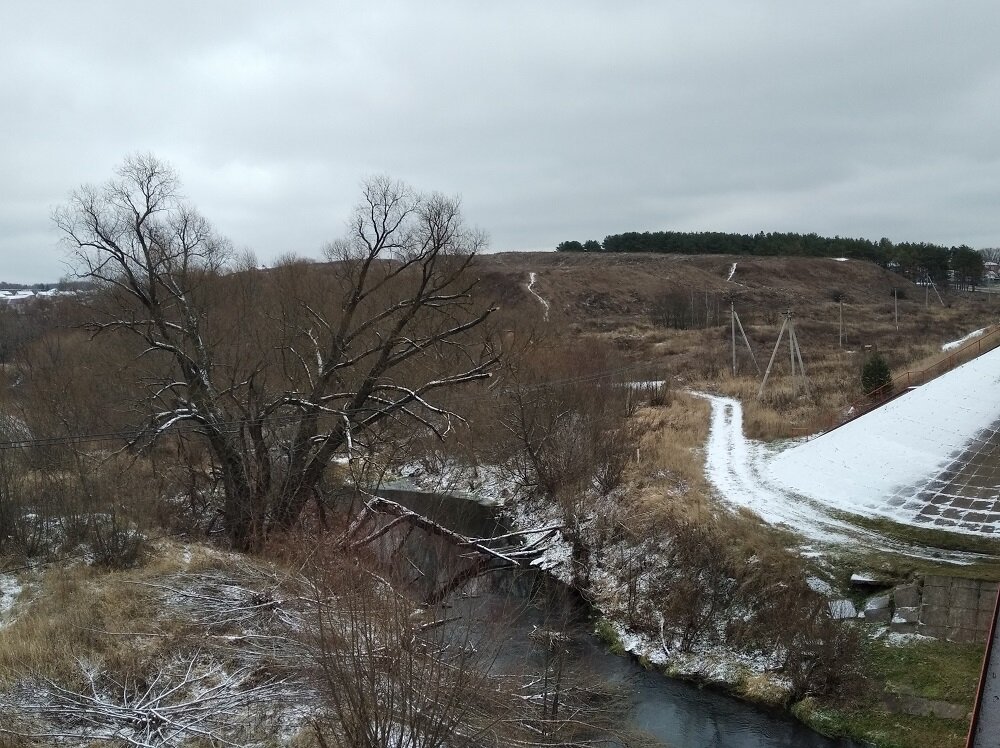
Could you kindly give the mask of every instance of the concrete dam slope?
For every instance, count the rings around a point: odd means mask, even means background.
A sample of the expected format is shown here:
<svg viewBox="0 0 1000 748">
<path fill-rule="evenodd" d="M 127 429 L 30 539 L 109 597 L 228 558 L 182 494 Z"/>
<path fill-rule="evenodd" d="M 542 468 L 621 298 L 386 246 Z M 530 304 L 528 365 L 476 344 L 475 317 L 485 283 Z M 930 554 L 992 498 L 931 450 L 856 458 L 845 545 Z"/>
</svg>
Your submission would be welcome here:
<svg viewBox="0 0 1000 748">
<path fill-rule="evenodd" d="M 898 522 L 989 536 L 1000 533 L 1000 356 L 1000 349 L 995 349 L 834 430 L 775 455 L 764 469 L 768 483 L 835 509 L 857 514 L 886 516 Z"/>
</svg>

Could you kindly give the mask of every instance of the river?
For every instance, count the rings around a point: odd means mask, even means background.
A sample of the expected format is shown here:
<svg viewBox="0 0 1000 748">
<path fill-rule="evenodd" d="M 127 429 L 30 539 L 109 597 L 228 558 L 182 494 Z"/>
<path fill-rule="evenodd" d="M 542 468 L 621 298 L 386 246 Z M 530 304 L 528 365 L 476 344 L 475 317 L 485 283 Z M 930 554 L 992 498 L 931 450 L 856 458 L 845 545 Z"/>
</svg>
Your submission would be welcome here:
<svg viewBox="0 0 1000 748">
<path fill-rule="evenodd" d="M 573 633 L 567 651 L 574 667 L 623 692 L 622 726 L 647 733 L 668 748 L 861 748 L 852 741 L 827 738 L 809 729 L 783 712 L 763 709 L 723 694 L 646 670 L 634 658 L 611 655 L 594 636 L 590 610 L 578 596 L 540 571 L 528 570 L 493 572 L 475 583 L 475 595 L 455 595 L 449 601 L 452 612 L 474 619 L 484 628 L 503 620 L 504 651 L 498 663 L 541 662 L 546 653 L 530 634 L 540 629 L 567 629 Z M 382 494 L 463 534 L 484 537 L 507 531 L 493 509 L 465 499 L 408 491 L 386 491 Z M 439 578 L 441 570 L 454 561 L 453 550 L 421 533 L 411 533 L 405 543 L 405 553 L 428 579 Z"/>
</svg>

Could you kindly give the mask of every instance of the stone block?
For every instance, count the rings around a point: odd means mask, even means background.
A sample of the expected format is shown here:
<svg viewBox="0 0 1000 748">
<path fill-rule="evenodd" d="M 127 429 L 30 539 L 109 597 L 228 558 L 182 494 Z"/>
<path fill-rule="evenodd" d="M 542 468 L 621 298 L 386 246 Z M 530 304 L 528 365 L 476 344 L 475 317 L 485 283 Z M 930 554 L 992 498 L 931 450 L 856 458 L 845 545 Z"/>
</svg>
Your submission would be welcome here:
<svg viewBox="0 0 1000 748">
<path fill-rule="evenodd" d="M 949 611 L 948 618 L 948 623 L 951 628 L 966 629 L 974 633 L 978 628 L 977 620 L 978 614 L 978 610 L 972 610 L 960 608 L 953 608 Z"/>
<path fill-rule="evenodd" d="M 919 621 L 929 626 L 941 626 L 945 627 L 949 625 L 949 615 L 948 608 L 943 606 L 931 606 L 925 605 L 921 607 Z"/>
<path fill-rule="evenodd" d="M 853 602 L 847 599 L 829 600 L 828 605 L 831 617 L 835 620 L 852 619 L 857 617 L 858 613 Z"/>
<path fill-rule="evenodd" d="M 947 605 L 949 602 L 949 588 L 940 586 L 928 586 L 925 584 L 922 594 L 922 602 L 926 605 Z"/>
<path fill-rule="evenodd" d="M 973 589 L 978 590 L 980 586 L 980 580 L 969 579 L 958 577 L 954 577 L 950 579 L 952 588 L 969 589 Z"/>
<path fill-rule="evenodd" d="M 893 618 L 893 622 L 906 623 L 916 623 L 919 618 L 919 611 L 917 607 L 896 607 Z"/>
<path fill-rule="evenodd" d="M 890 629 L 892 632 L 904 634 L 914 634 L 918 632 L 918 624 L 915 622 L 906 622 L 900 621 L 894 618 L 890 624 Z"/>
<path fill-rule="evenodd" d="M 971 610 L 978 610 L 979 606 L 979 592 L 977 588 L 963 587 L 956 586 L 951 589 L 950 604 L 953 608 Z"/>
<path fill-rule="evenodd" d="M 893 591 L 893 597 L 896 608 L 905 607 L 915 607 L 919 605 L 920 599 L 920 589 L 916 582 L 896 587 Z"/>
<path fill-rule="evenodd" d="M 947 627 L 943 626 L 931 625 L 920 623 L 917 628 L 917 632 L 922 635 L 938 639 L 942 639 L 946 638 L 948 631 Z"/>
<path fill-rule="evenodd" d="M 934 575 L 928 575 L 924 577 L 923 583 L 925 590 L 929 587 L 950 587 L 950 578 L 944 576 Z"/>
<path fill-rule="evenodd" d="M 997 591 L 994 585 L 984 585 L 980 592 L 979 601 L 979 609 L 992 611 L 995 608 L 997 600 Z"/>
</svg>

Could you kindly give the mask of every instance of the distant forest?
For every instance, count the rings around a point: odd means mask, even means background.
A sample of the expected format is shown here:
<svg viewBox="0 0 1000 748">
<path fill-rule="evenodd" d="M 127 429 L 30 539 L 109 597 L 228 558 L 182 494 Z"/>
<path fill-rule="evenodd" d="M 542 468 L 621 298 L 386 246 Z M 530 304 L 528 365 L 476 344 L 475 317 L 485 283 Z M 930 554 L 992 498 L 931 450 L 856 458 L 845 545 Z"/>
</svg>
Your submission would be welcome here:
<svg viewBox="0 0 1000 748">
<path fill-rule="evenodd" d="M 777 233 L 760 233 L 752 235 L 715 232 L 687 232 L 660 231 L 656 232 L 629 232 L 607 236 L 603 241 L 563 241 L 556 248 L 559 252 L 641 252 L 691 254 L 715 254 L 777 256 L 838 257 L 868 260 L 897 271 L 914 281 L 924 280 L 928 277 L 936 283 L 953 283 L 960 286 L 974 286 L 981 282 L 984 270 L 982 254 L 966 245 L 950 248 L 927 243 L 894 243 L 885 237 L 877 242 L 870 240 L 838 237 L 830 238 L 815 234 Z"/>
</svg>

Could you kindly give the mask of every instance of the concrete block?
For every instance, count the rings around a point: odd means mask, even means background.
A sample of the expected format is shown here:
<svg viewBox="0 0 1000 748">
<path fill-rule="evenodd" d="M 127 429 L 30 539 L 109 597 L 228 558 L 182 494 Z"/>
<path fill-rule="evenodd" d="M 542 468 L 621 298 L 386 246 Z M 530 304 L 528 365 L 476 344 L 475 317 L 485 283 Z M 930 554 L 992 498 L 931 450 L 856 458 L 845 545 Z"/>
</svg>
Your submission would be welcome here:
<svg viewBox="0 0 1000 748">
<path fill-rule="evenodd" d="M 955 577 L 950 579 L 952 580 L 951 586 L 954 588 L 967 589 L 973 589 L 978 590 L 980 586 L 980 581 L 978 580 Z"/>
<path fill-rule="evenodd" d="M 828 605 L 831 617 L 835 620 L 852 619 L 857 617 L 858 613 L 852 601 L 845 599 L 829 600 Z"/>
<path fill-rule="evenodd" d="M 950 587 L 950 578 L 948 577 L 936 575 L 928 575 L 924 577 L 923 582 L 925 589 L 929 587 Z"/>
<path fill-rule="evenodd" d="M 882 696 L 882 703 L 891 713 L 901 713 L 919 716 L 940 718 L 956 720 L 965 718 L 968 711 L 968 706 L 942 701 L 926 699 L 921 697 L 903 694 L 888 693 Z"/>
<path fill-rule="evenodd" d="M 951 630 L 946 638 L 950 641 L 961 643 L 975 643 L 977 640 L 977 634 L 973 629 L 961 628 L 955 628 Z"/>
<path fill-rule="evenodd" d="M 888 624 L 891 620 L 892 616 L 889 608 L 879 608 L 870 610 L 866 609 L 864 612 L 864 621 L 871 623 Z"/>
<path fill-rule="evenodd" d="M 903 634 L 913 634 L 918 633 L 918 624 L 915 622 L 902 622 L 894 618 L 890 624 L 890 631 Z"/>
<path fill-rule="evenodd" d="M 956 586 L 951 589 L 950 601 L 950 605 L 954 608 L 974 610 L 978 610 L 979 606 L 979 592 L 977 588 L 973 587 L 964 587 Z"/>
<path fill-rule="evenodd" d="M 950 600 L 949 588 L 940 586 L 928 586 L 925 584 L 922 594 L 922 602 L 926 605 L 948 605 Z"/>
<path fill-rule="evenodd" d="M 979 609 L 992 611 L 995 607 L 997 599 L 997 592 L 992 585 L 988 587 L 984 585 L 980 592 L 979 601 Z"/>
<path fill-rule="evenodd" d="M 949 611 L 948 618 L 949 625 L 953 628 L 967 629 L 972 632 L 977 631 L 978 627 L 977 622 L 978 610 L 973 610 L 958 608 L 953 608 Z"/>
<path fill-rule="evenodd" d="M 948 631 L 947 627 L 934 625 L 929 625 L 921 623 L 917 628 L 917 632 L 922 635 L 938 639 L 942 639 L 946 638 Z"/>
<path fill-rule="evenodd" d="M 920 599 L 920 589 L 916 582 L 896 587 L 893 591 L 893 597 L 896 608 L 905 607 L 915 607 L 919 605 Z"/>
<path fill-rule="evenodd" d="M 888 595 L 877 595 L 866 601 L 864 608 L 865 620 L 870 622 L 879 623 L 889 623 L 892 617 L 890 606 L 890 599 Z"/>
<path fill-rule="evenodd" d="M 977 617 L 977 622 L 976 626 L 977 630 L 985 635 L 990 627 L 992 620 L 992 611 L 979 611 Z"/>
<path fill-rule="evenodd" d="M 943 606 L 931 606 L 925 605 L 921 607 L 919 618 L 920 622 L 930 626 L 941 626 L 945 627 L 949 625 L 949 615 L 948 608 Z"/>
<path fill-rule="evenodd" d="M 916 623 L 919 619 L 919 611 L 917 607 L 897 607 L 894 612 L 893 622 L 906 623 Z"/>
</svg>

